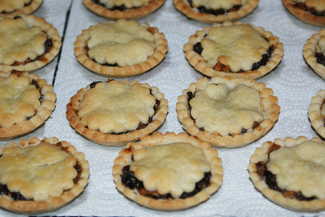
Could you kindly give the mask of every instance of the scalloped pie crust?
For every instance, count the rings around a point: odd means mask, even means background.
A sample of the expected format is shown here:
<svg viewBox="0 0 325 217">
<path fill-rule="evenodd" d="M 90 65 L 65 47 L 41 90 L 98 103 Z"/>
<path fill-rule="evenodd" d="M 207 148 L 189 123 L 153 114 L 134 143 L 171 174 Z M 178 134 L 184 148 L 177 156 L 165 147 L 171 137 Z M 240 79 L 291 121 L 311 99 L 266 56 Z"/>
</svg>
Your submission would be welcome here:
<svg viewBox="0 0 325 217">
<path fill-rule="evenodd" d="M 325 90 L 319 90 L 316 95 L 312 98 L 311 103 L 309 107 L 308 113 L 309 119 L 311 123 L 313 129 L 324 139 L 325 139 Z"/>
<path fill-rule="evenodd" d="M 0 3 L 0 16 L 14 16 L 22 14 L 30 14 L 37 10 L 42 4 L 43 2 L 43 0 L 1 0 Z"/>
</svg>

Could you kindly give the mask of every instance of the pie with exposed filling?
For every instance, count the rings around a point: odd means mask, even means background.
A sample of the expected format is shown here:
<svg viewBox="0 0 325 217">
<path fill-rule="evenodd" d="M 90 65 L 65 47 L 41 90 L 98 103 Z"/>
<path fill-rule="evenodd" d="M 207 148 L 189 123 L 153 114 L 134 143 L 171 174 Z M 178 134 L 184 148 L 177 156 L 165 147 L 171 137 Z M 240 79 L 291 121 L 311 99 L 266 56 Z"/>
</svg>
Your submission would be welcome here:
<svg viewBox="0 0 325 217">
<path fill-rule="evenodd" d="M 313 34 L 306 42 L 304 46 L 303 53 L 304 59 L 307 65 L 316 73 L 322 78 L 325 79 L 325 30 L 322 30 L 317 33 Z"/>
<path fill-rule="evenodd" d="M 200 21 L 209 23 L 231 21 L 239 19 L 253 12 L 256 7 L 258 6 L 259 0 L 173 0 L 174 5 L 176 9 L 189 18 Z"/>
<path fill-rule="evenodd" d="M 211 79 L 203 78 L 191 84 L 188 89 L 183 90 L 183 95 L 179 96 L 176 107 L 178 119 L 186 131 L 190 134 L 202 140 L 217 146 L 226 147 L 237 147 L 249 144 L 265 135 L 275 124 L 279 116 L 280 108 L 277 102 L 277 97 L 273 95 L 273 91 L 265 86 L 265 84 L 250 80 L 216 77 Z"/>
<path fill-rule="evenodd" d="M 165 2 L 165 0 L 83 0 L 83 4 L 91 11 L 96 14 L 102 16 L 106 18 L 115 19 L 131 19 L 143 17 L 148 15 L 159 9 Z"/>
<path fill-rule="evenodd" d="M 30 14 L 37 10 L 41 5 L 43 1 L 44 0 L 1 0 L 0 3 L 0 16 L 15 16 L 21 14 Z"/>
<path fill-rule="evenodd" d="M 61 45 L 61 40 L 57 30 L 43 19 L 32 15 L 21 15 L 10 18 L 8 17 L 0 17 L 0 72 L 23 71 L 33 71 L 44 66 L 53 60 L 58 53 Z"/>
<path fill-rule="evenodd" d="M 221 76 L 225 76 L 254 79 L 261 77 L 270 72 L 280 63 L 283 55 L 283 45 L 278 38 L 260 27 L 254 27 L 253 25 L 241 23 L 227 23 L 219 24 L 205 28 L 196 32 L 194 35 L 190 36 L 189 40 L 183 47 L 186 58 L 192 67 L 201 73 L 209 77 Z"/>
<path fill-rule="evenodd" d="M 248 170 L 250 175 L 250 178 L 257 190 L 269 199 L 282 206 L 291 209 L 301 211 L 318 211 L 325 210 L 325 162 L 324 158 L 325 152 L 325 142 L 317 138 L 309 140 L 305 137 L 292 138 L 288 138 L 282 139 L 277 139 L 273 142 L 265 142 L 261 147 L 257 148 L 253 155 L 251 156 Z"/>
<path fill-rule="evenodd" d="M 67 106 L 67 118 L 74 129 L 83 136 L 97 143 L 116 146 L 120 145 L 124 145 L 128 142 L 136 140 L 155 131 L 164 123 L 168 110 L 168 102 L 157 88 L 149 86 L 148 84 L 140 83 L 136 81 L 125 81 L 109 80 L 106 82 L 93 82 L 87 87 L 80 90 L 71 98 L 70 102 Z"/>
<path fill-rule="evenodd" d="M 312 127 L 318 134 L 318 135 L 324 139 L 325 139 L 325 90 L 321 90 L 312 98 L 311 103 L 309 107 L 308 113 L 309 119 L 311 123 Z"/>
<path fill-rule="evenodd" d="M 14 72 L 6 77 L 0 77 L 0 139 L 8 139 L 29 133 L 41 126 L 51 115 L 55 107 L 56 95 L 53 90 L 52 86 L 48 85 L 46 81 L 33 74 Z"/>
<path fill-rule="evenodd" d="M 143 73 L 155 67 L 164 59 L 168 49 L 167 46 L 167 41 L 163 33 L 159 32 L 157 28 L 142 24 L 135 21 L 119 20 L 117 21 L 97 24 L 83 31 L 77 38 L 75 45 L 75 55 L 80 63 L 87 68 L 94 72 L 105 75 L 123 77 L 135 75 Z"/>
<path fill-rule="evenodd" d="M 302 21 L 306 23 L 312 24 L 314 25 L 321 26 L 325 25 L 325 1 L 323 0 L 282 0 L 282 2 L 286 9 L 293 15 Z"/>
<path fill-rule="evenodd" d="M 37 213 L 51 211 L 61 207 L 70 202 L 83 192 L 88 182 L 89 170 L 88 163 L 83 154 L 79 152 L 69 143 L 65 141 L 60 141 L 56 138 L 46 138 L 41 140 L 35 137 L 27 140 L 21 140 L 18 144 L 12 143 L 0 148 L 0 207 L 14 212 L 23 213 Z"/>
<path fill-rule="evenodd" d="M 221 185 L 223 176 L 223 171 L 221 163 L 217 150 L 212 148 L 209 144 L 196 139 L 184 133 L 178 134 L 172 133 L 156 134 L 142 138 L 140 141 L 128 144 L 126 148 L 120 152 L 118 157 L 115 159 L 113 169 L 113 178 L 117 188 L 123 195 L 139 204 L 153 209 L 164 210 L 177 210 L 189 208 L 205 201 L 218 190 Z"/>
</svg>

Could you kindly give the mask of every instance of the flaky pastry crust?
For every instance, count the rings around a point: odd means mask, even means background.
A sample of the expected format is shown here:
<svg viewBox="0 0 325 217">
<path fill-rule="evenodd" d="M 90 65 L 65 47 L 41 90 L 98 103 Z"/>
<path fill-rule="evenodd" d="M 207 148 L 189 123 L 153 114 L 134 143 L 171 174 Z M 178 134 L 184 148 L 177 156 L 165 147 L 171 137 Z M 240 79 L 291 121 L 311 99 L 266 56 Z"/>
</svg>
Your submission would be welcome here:
<svg viewBox="0 0 325 217">
<path fill-rule="evenodd" d="M 196 33 L 189 37 L 189 41 L 184 45 L 183 50 L 186 58 L 189 63 L 194 69 L 198 71 L 204 75 L 209 77 L 222 76 L 226 76 L 236 78 L 256 79 L 261 77 L 265 75 L 275 69 L 281 61 L 283 56 L 283 45 L 276 36 L 260 27 L 251 26 L 255 30 L 263 37 L 268 40 L 269 43 L 274 49 L 271 56 L 266 65 L 262 66 L 255 70 L 233 73 L 229 72 L 219 71 L 214 70 L 211 66 L 209 66 L 202 56 L 197 53 L 193 50 L 193 46 L 197 43 L 201 41 L 209 31 L 213 28 L 226 26 L 230 26 L 243 25 L 243 23 L 237 22 L 232 23 L 230 22 L 226 22 L 221 24 L 217 24 L 211 27 L 206 27 L 201 30 L 197 31 Z"/>
<path fill-rule="evenodd" d="M 39 8 L 40 8 L 43 2 L 43 0 L 31 0 L 31 3 L 24 7 L 20 9 L 15 10 L 11 12 L 9 12 L 3 13 L 5 12 L 0 13 L 0 16 L 14 16 L 12 17 L 22 14 L 31 14 L 37 10 Z"/>
<path fill-rule="evenodd" d="M 196 139 L 184 133 L 177 134 L 173 133 L 156 133 L 152 135 L 144 137 L 138 142 L 128 144 L 127 147 L 120 152 L 118 157 L 115 159 L 112 173 L 113 175 L 114 182 L 118 191 L 128 198 L 143 206 L 154 209 L 170 211 L 173 210 L 180 210 L 192 207 L 201 203 L 209 199 L 209 197 L 219 189 L 222 183 L 223 175 L 223 171 L 221 159 L 218 156 L 217 150 L 212 148 L 209 144 Z M 121 176 L 123 167 L 130 164 L 132 160 L 132 154 L 133 150 L 149 147 L 157 145 L 169 144 L 171 143 L 188 143 L 194 146 L 202 149 L 210 165 L 212 174 L 209 186 L 191 197 L 184 199 L 153 199 L 149 197 L 143 196 L 136 191 L 124 186 L 121 180 Z"/>
<path fill-rule="evenodd" d="M 61 196 L 55 197 L 51 197 L 47 200 L 42 200 L 38 201 L 34 200 L 30 201 L 31 200 L 24 201 L 14 200 L 4 195 L 0 195 L 0 207 L 1 207 L 7 210 L 19 213 L 28 213 L 26 214 L 34 213 L 38 213 L 51 211 L 59 208 L 65 205 L 70 202 L 78 196 L 83 192 L 88 183 L 89 171 L 89 167 L 88 162 L 85 158 L 84 154 L 76 151 L 75 147 L 68 142 L 64 141 L 59 141 L 59 139 L 55 137 L 40 139 L 33 137 L 26 140 L 22 140 L 18 143 L 12 143 L 8 146 L 17 146 L 22 148 L 32 146 L 36 146 L 44 141 L 44 142 L 55 145 L 58 143 L 61 143 L 62 148 L 76 159 L 81 168 L 81 171 L 78 183 L 75 184 L 72 188 L 68 190 L 63 192 Z M 0 151 L 1 156 L 2 151 L 3 147 Z"/>
<path fill-rule="evenodd" d="M 309 140 L 305 137 L 301 136 L 296 138 L 287 137 L 283 139 L 277 139 L 273 142 L 269 141 L 263 143 L 261 147 L 258 147 L 252 155 L 249 163 L 248 170 L 250 177 L 250 179 L 254 185 L 256 189 L 262 193 L 266 197 L 277 204 L 289 209 L 300 211 L 309 211 L 307 212 L 316 211 L 320 211 L 325 209 L 325 199 L 319 199 L 308 201 L 300 201 L 296 199 L 292 199 L 287 197 L 284 197 L 283 194 L 277 191 L 270 189 L 267 185 L 264 180 L 261 179 L 257 171 L 256 164 L 261 161 L 266 162 L 268 157 L 269 148 L 274 144 L 278 145 L 282 147 L 291 147 Z M 312 141 L 322 141 L 318 138 L 313 138 Z"/>
<path fill-rule="evenodd" d="M 280 108 L 277 97 L 273 95 L 272 89 L 266 87 L 264 83 L 257 82 L 253 80 L 238 79 L 234 79 L 229 77 L 215 77 L 211 79 L 204 78 L 200 79 L 196 82 L 191 84 L 188 88 L 184 90 L 182 95 L 179 96 L 176 104 L 177 116 L 184 129 L 190 134 L 198 138 L 203 141 L 208 142 L 216 146 L 222 147 L 226 147 L 230 148 L 239 147 L 246 145 L 260 138 L 266 134 L 274 125 L 277 121 L 280 113 Z M 195 93 L 201 87 L 209 83 L 213 83 L 217 84 L 228 83 L 234 86 L 240 85 L 242 84 L 257 90 L 260 96 L 262 111 L 264 118 L 262 122 L 255 128 L 242 134 L 228 135 L 224 136 L 217 132 L 210 132 L 200 129 L 192 118 L 190 112 L 189 103 L 187 93 Z"/>
<path fill-rule="evenodd" d="M 322 109 L 325 110 L 325 90 L 319 90 L 316 95 L 312 98 L 311 103 L 309 107 L 308 112 L 309 119 L 311 123 L 313 129 L 324 139 L 325 139 L 325 114 L 322 114 Z"/>
</svg>

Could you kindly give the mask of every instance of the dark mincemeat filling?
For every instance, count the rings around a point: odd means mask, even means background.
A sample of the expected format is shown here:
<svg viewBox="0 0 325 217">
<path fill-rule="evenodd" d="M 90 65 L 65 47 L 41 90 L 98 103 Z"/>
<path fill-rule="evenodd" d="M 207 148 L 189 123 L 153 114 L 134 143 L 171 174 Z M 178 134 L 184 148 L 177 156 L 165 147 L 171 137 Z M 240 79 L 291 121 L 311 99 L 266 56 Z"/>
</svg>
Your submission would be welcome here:
<svg viewBox="0 0 325 217">
<path fill-rule="evenodd" d="M 294 6 L 305 11 L 307 11 L 315 16 L 325 16 L 325 11 L 318 11 L 314 8 L 313 7 L 309 7 L 304 3 L 297 3 L 295 4 L 294 5 Z"/>
<path fill-rule="evenodd" d="M 269 188 L 276 191 L 281 192 L 284 197 L 290 198 L 294 198 L 300 201 L 311 201 L 319 198 L 315 197 L 317 196 L 308 197 L 304 196 L 302 192 L 298 191 L 299 192 L 294 191 L 290 191 L 285 189 L 280 188 L 277 183 L 276 177 L 277 176 L 267 169 L 267 164 L 270 159 L 270 153 L 282 147 L 278 146 L 280 145 L 274 144 L 269 148 L 268 153 L 268 158 L 266 162 L 261 161 L 256 163 L 257 174 L 263 179 L 265 180 L 265 182 Z"/>
<path fill-rule="evenodd" d="M 204 7 L 206 6 L 201 6 L 197 7 L 200 13 L 210 14 L 218 16 L 219 15 L 223 15 L 232 12 L 237 11 L 241 9 L 242 5 L 234 5 L 232 8 L 228 9 L 221 9 L 223 8 L 217 9 L 211 9 Z M 195 8 L 192 0 L 188 0 L 190 7 Z"/>
<path fill-rule="evenodd" d="M 141 195 L 155 199 L 175 199 L 170 193 L 164 194 L 160 194 L 156 191 L 149 191 L 144 188 L 143 182 L 137 179 L 134 174 L 130 169 L 129 165 L 123 167 L 122 171 L 121 180 L 124 185 L 131 189 L 136 189 Z M 205 188 L 206 188 L 210 185 L 211 173 L 212 172 L 205 172 L 203 178 L 195 184 L 195 189 L 191 192 L 183 192 L 180 197 L 180 199 L 185 199 L 194 196 Z"/>
<path fill-rule="evenodd" d="M 261 60 L 255 63 L 253 63 L 251 71 L 252 70 L 256 70 L 261 67 L 266 65 L 272 55 L 272 54 L 274 50 L 274 46 L 270 46 L 265 54 L 263 54 Z M 201 42 L 199 42 L 195 44 L 194 43 L 193 50 L 200 55 L 202 54 L 203 48 Z M 223 66 L 219 66 L 224 70 L 221 71 L 231 72 L 230 69 L 230 67 L 228 66 L 222 65 L 224 64 L 217 63 L 216 66 L 215 65 L 214 70 L 217 65 L 221 65 Z M 244 70 L 240 70 L 239 73 L 245 72 Z"/>
<path fill-rule="evenodd" d="M 324 65 L 325 67 L 325 57 L 322 53 L 318 52 L 315 54 L 316 59 L 318 63 Z"/>
<path fill-rule="evenodd" d="M 149 117 L 148 123 L 144 123 L 140 122 L 138 126 L 135 130 L 127 131 L 116 133 L 110 133 L 108 134 L 116 135 L 120 135 L 128 133 L 136 130 L 140 130 L 143 129 L 149 125 L 153 120 L 153 118 L 156 114 L 160 106 L 160 100 L 156 99 L 154 107 L 154 113 L 153 115 Z M 91 88 L 93 88 L 97 85 L 96 84 L 101 83 L 101 81 L 94 81 L 96 82 L 92 82 L 89 86 Z M 150 88 L 150 93 L 153 97 L 154 96 L 151 89 Z M 111 81 L 113 80 L 108 80 L 107 83 Z"/>
<path fill-rule="evenodd" d="M 39 91 L 40 95 L 39 100 L 42 105 L 43 99 L 44 101 L 44 96 L 41 91 L 41 87 L 39 85 L 36 80 L 32 80 L 31 83 L 34 87 L 35 85 L 35 88 Z M 26 120 L 30 120 L 31 119 L 35 116 L 37 112 L 35 110 L 35 113 L 33 115 L 26 117 Z"/>
<path fill-rule="evenodd" d="M 115 6 L 111 8 L 107 8 L 105 4 L 102 3 L 98 0 L 92 0 L 93 2 L 94 3 L 101 6 L 106 8 L 110 10 L 124 11 L 130 9 L 136 9 L 140 7 L 135 7 L 127 8 L 125 5 Z"/>
<path fill-rule="evenodd" d="M 187 92 L 187 99 L 189 111 L 190 118 L 192 119 L 194 123 L 196 122 L 194 118 L 191 113 L 192 108 L 190 104 L 190 100 L 194 98 L 195 97 L 195 93 L 189 92 Z M 260 126 L 260 123 L 256 121 L 254 121 L 252 128 L 253 129 L 255 129 Z M 242 128 L 240 133 L 241 135 L 247 133 L 248 131 L 248 129 L 244 128 Z M 235 136 L 237 134 L 230 133 L 227 135 L 231 136 Z M 204 131 L 206 130 L 202 127 L 203 128 L 199 128 L 200 131 Z"/>
<path fill-rule="evenodd" d="M 5 11 L 0 11 L 0 13 L 5 14 L 10 14 L 15 12 L 19 9 L 15 9 L 15 10 L 7 12 Z M 30 1 L 24 4 L 24 7 L 27 7 L 31 5 L 33 1 L 34 0 L 30 0 Z"/>
</svg>

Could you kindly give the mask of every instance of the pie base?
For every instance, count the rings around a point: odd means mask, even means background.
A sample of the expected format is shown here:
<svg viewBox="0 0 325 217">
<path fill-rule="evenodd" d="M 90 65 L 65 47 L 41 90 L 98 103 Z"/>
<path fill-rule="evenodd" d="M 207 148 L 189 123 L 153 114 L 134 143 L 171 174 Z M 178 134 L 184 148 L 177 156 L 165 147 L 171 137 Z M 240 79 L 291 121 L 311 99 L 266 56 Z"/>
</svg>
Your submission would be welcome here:
<svg viewBox="0 0 325 217">
<path fill-rule="evenodd" d="M 284 197 L 280 192 L 270 189 L 264 181 L 260 179 L 260 177 L 257 172 L 256 163 L 262 161 L 266 161 L 268 157 L 268 151 L 274 142 L 265 142 L 261 147 L 257 148 L 251 157 L 249 163 L 248 170 L 250 178 L 256 189 L 262 193 L 265 197 L 279 205 L 292 210 L 301 211 L 314 212 L 318 211 L 325 210 L 325 199 L 320 199 L 309 201 L 301 201 Z M 304 142 L 308 140 L 306 137 L 302 137 L 292 138 L 288 137 L 283 139 L 275 139 L 274 143 L 283 147 L 288 147 L 296 145 L 296 144 Z M 318 141 L 321 139 L 315 138 L 313 140 Z"/>
<path fill-rule="evenodd" d="M 67 204 L 73 200 L 81 194 L 84 190 L 88 183 L 89 171 L 89 167 L 88 162 L 85 158 L 83 153 L 79 152 L 69 143 L 65 141 L 60 141 L 65 149 L 77 159 L 82 169 L 78 183 L 72 188 L 68 191 L 65 191 L 61 196 L 55 197 L 51 197 L 47 200 L 39 201 L 15 201 L 8 197 L 0 195 L 0 207 L 13 212 L 30 214 L 33 213 L 39 213 L 51 211 L 55 210 Z M 41 141 L 40 139 L 33 137 L 26 140 L 22 140 L 17 144 L 13 143 L 9 145 L 25 147 L 39 144 Z M 59 138 L 54 137 L 42 139 L 50 144 L 55 144 L 59 142 Z M 2 151 L 0 148 L 0 154 Z"/>
<path fill-rule="evenodd" d="M 306 42 L 303 49 L 303 53 L 304 59 L 307 65 L 317 74 L 322 78 L 325 79 L 325 66 L 317 62 L 317 59 L 315 55 L 316 53 L 316 47 L 320 37 L 325 35 L 325 30 L 321 30 L 321 31 L 312 35 Z"/>
<path fill-rule="evenodd" d="M 119 156 L 115 159 L 112 171 L 114 182 L 118 191 L 131 200 L 143 206 L 154 209 L 169 211 L 186 209 L 197 205 L 209 199 L 209 197 L 219 189 L 222 183 L 223 175 L 223 170 L 221 160 L 218 156 L 217 150 L 212 148 L 209 144 L 196 139 L 184 133 L 177 134 L 173 133 L 157 133 L 153 135 L 144 137 L 139 142 L 133 143 L 129 143 L 126 148 L 119 153 Z M 143 196 L 136 191 L 124 186 L 121 180 L 122 169 L 131 162 L 132 151 L 129 150 L 137 147 L 142 148 L 148 146 L 158 145 L 161 144 L 177 143 L 182 142 L 189 143 L 195 146 L 203 149 L 209 163 L 210 163 L 212 176 L 211 177 L 209 186 L 191 197 L 184 199 L 152 199 L 152 198 Z"/>
<path fill-rule="evenodd" d="M 163 94 L 155 87 L 151 87 L 147 84 L 145 85 L 152 90 L 152 94 L 156 99 L 160 101 L 159 107 L 155 114 L 152 118 L 152 122 L 149 123 L 145 128 L 138 130 L 134 130 L 130 132 L 122 134 L 116 134 L 104 133 L 97 130 L 93 130 L 86 127 L 81 121 L 78 115 L 79 106 L 84 96 L 89 89 L 90 88 L 83 88 L 78 91 L 70 100 L 69 104 L 67 104 L 67 110 L 66 115 L 69 122 L 72 128 L 78 133 L 84 137 L 99 144 L 110 146 L 122 146 L 129 142 L 134 141 L 142 137 L 150 134 L 157 130 L 164 122 L 166 118 L 168 111 L 168 102 L 165 98 Z"/>
<path fill-rule="evenodd" d="M 217 22 L 221 23 L 221 22 L 237 20 L 248 15 L 253 12 L 256 7 L 258 6 L 259 0 L 251 0 L 241 8 L 237 11 L 230 12 L 226 14 L 220 15 L 216 15 L 204 13 L 201 13 L 193 8 L 186 2 L 188 0 L 173 0 L 174 5 L 177 10 L 181 13 L 187 17 L 191 19 L 197 20 L 202 22 L 211 23 Z"/>
<path fill-rule="evenodd" d="M 279 38 L 275 36 L 270 32 L 266 31 L 260 27 L 256 27 L 252 25 L 253 28 L 269 41 L 270 45 L 274 47 L 272 54 L 266 65 L 262 66 L 255 70 L 248 71 L 242 72 L 229 72 L 217 71 L 208 65 L 202 56 L 197 53 L 193 50 L 193 46 L 204 38 L 204 35 L 208 33 L 212 27 L 206 27 L 201 30 L 197 31 L 196 33 L 189 37 L 189 41 L 184 45 L 183 50 L 186 58 L 189 63 L 193 68 L 207 77 L 224 76 L 236 78 L 255 79 L 259 78 L 265 75 L 275 69 L 280 63 L 282 59 L 284 51 L 283 48 L 283 44 L 279 40 Z M 237 22 L 232 23 L 230 22 L 226 22 L 222 24 L 218 24 L 214 25 L 216 27 L 241 25 L 243 23 Z"/>
<path fill-rule="evenodd" d="M 291 0 L 282 0 L 282 2 L 285 8 L 293 15 L 300 20 L 306 23 L 318 26 L 324 26 L 325 24 L 325 16 L 316 16 L 312 14 L 307 11 L 300 9 L 294 6 L 294 2 Z"/>
<path fill-rule="evenodd" d="M 325 118 L 321 113 L 322 106 L 325 106 L 325 90 L 320 90 L 312 99 L 311 103 L 309 107 L 308 113 L 309 119 L 311 123 L 312 127 L 318 134 L 318 135 L 324 139 L 325 139 Z"/>
<path fill-rule="evenodd" d="M 60 50 L 61 46 L 61 38 L 58 32 L 55 27 L 48 23 L 43 19 L 42 18 L 31 15 L 19 15 L 23 19 L 29 24 L 33 26 L 36 26 L 42 29 L 48 36 L 52 41 L 52 46 L 50 50 L 42 55 L 42 59 L 33 61 L 26 64 L 18 65 L 16 66 L 0 64 L 0 69 L 1 73 L 5 73 L 7 74 L 13 71 L 28 71 L 26 72 L 34 71 L 43 67 L 51 62 L 58 54 Z"/>
<path fill-rule="evenodd" d="M 27 134 L 33 131 L 42 126 L 45 122 L 51 115 L 55 107 L 56 99 L 56 95 L 51 85 L 47 84 L 47 82 L 34 74 L 26 73 L 22 73 L 16 72 L 16 74 L 21 74 L 18 76 L 26 76 L 36 81 L 40 88 L 43 96 L 43 99 L 41 104 L 37 111 L 36 115 L 31 118 L 30 120 L 26 120 L 22 122 L 15 124 L 10 127 L 6 128 L 0 127 L 0 140 L 5 140 L 13 138 Z"/>
<path fill-rule="evenodd" d="M 31 14 L 35 11 L 40 8 L 43 2 L 43 0 L 33 0 L 31 4 L 26 7 L 13 11 L 15 12 L 9 13 L 1 13 L 0 11 L 0 16 L 12 16 L 12 17 L 23 14 Z"/>
<path fill-rule="evenodd" d="M 111 19 L 131 19 L 143 17 L 149 14 L 154 12 L 154 11 L 159 9 L 165 2 L 165 0 L 156 0 L 152 1 L 148 4 L 142 7 L 132 9 L 128 9 L 124 11 L 115 10 L 111 10 L 107 8 L 95 3 L 91 0 L 83 0 L 83 2 L 84 6 L 92 12 L 100 16 Z"/>
<path fill-rule="evenodd" d="M 191 135 L 196 137 L 203 141 L 207 142 L 213 145 L 220 147 L 234 148 L 243 146 L 253 142 L 258 139 L 265 135 L 274 125 L 277 121 L 280 113 L 280 108 L 277 97 L 273 95 L 272 89 L 266 87 L 264 83 L 259 83 L 253 80 L 235 79 L 228 77 L 215 77 L 210 80 L 206 78 L 199 79 L 197 82 L 191 84 L 188 89 L 184 90 L 182 95 L 179 96 L 176 106 L 178 120 L 182 125 L 185 130 Z M 213 132 L 203 131 L 199 129 L 199 128 L 191 117 L 189 111 L 187 93 L 190 92 L 195 92 L 198 87 L 208 82 L 217 83 L 224 83 L 231 82 L 238 85 L 243 84 L 258 90 L 261 98 L 261 102 L 263 110 L 264 119 L 259 125 L 259 126 L 252 130 L 243 134 L 235 135 L 231 136 L 227 135 L 225 136 L 221 135 L 217 132 Z"/>
<path fill-rule="evenodd" d="M 125 77 L 132 76 L 144 73 L 150 70 L 155 67 L 162 62 L 165 57 L 168 50 L 168 46 L 167 41 L 163 33 L 159 32 L 157 28 L 148 26 L 154 33 L 156 47 L 153 54 L 145 61 L 134 65 L 126 66 L 120 67 L 122 66 L 108 66 L 100 64 L 95 61 L 88 56 L 87 41 L 89 40 L 91 31 L 97 26 L 95 25 L 87 29 L 82 31 L 82 32 L 77 38 L 74 45 L 74 53 L 79 63 L 88 69 L 96 73 L 107 76 L 121 77 Z"/>
</svg>

